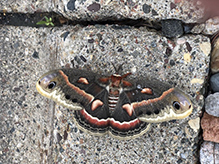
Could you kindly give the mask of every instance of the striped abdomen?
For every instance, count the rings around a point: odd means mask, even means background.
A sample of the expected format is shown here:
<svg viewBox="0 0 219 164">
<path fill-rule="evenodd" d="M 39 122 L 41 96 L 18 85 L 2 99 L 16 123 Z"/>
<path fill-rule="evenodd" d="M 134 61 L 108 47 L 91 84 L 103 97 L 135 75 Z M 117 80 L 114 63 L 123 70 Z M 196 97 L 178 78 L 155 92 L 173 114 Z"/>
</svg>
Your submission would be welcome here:
<svg viewBox="0 0 219 164">
<path fill-rule="evenodd" d="M 109 112 L 111 115 L 114 111 L 118 102 L 120 93 L 119 89 L 115 89 L 113 88 L 109 90 L 108 101 L 109 108 Z"/>
</svg>

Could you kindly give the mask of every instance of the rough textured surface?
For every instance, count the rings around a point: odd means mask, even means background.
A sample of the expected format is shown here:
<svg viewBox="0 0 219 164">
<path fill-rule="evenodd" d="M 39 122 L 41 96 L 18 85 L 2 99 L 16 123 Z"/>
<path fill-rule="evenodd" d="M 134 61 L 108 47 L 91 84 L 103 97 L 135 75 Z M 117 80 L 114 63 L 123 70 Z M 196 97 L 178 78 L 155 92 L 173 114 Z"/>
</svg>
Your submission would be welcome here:
<svg viewBox="0 0 219 164">
<path fill-rule="evenodd" d="M 99 20 L 114 19 L 118 20 L 128 18 L 133 19 L 137 19 L 141 18 L 147 20 L 151 20 L 172 19 L 172 18 L 181 20 L 188 23 L 193 23 L 198 21 L 204 17 L 203 7 L 193 1 L 169 0 L 162 1 L 158 0 L 151 1 L 141 0 L 136 1 L 132 0 L 128 0 L 120 1 L 116 0 L 98 1 L 88 0 L 84 1 L 68 0 L 33 1 L 26 0 L 22 1 L 11 1 L 4 1 L 0 2 L 0 10 L 7 12 L 24 12 L 28 13 L 53 11 L 61 14 L 69 19 L 76 20 Z"/>
<path fill-rule="evenodd" d="M 205 112 L 201 121 L 201 126 L 203 130 L 203 136 L 204 140 L 209 141 L 215 142 L 219 143 L 219 118 L 217 117 L 212 116 L 208 114 Z"/>
<path fill-rule="evenodd" d="M 208 96 L 205 100 L 205 109 L 207 113 L 213 116 L 219 117 L 219 100 L 218 102 L 219 98 L 219 92 L 212 94 L 208 95 Z"/>
<path fill-rule="evenodd" d="M 196 78 L 203 80 L 207 74 L 209 58 L 200 48 L 200 44 L 205 43 L 209 43 L 209 39 L 200 35 L 182 37 L 181 40 L 172 41 L 160 36 L 154 32 L 150 32 L 145 28 L 137 29 L 124 26 L 99 26 L 79 27 L 81 26 L 72 27 L 39 29 L 22 27 L 18 28 L 12 27 L 7 27 L 1 28 L 1 51 L 0 64 L 2 69 L 0 74 L 1 94 L 0 106 L 1 112 L 1 149 L 0 158 L 2 163 L 51 163 L 55 162 L 62 163 L 82 162 L 103 163 L 118 163 L 119 161 L 125 163 L 129 162 L 134 163 L 190 163 L 190 161 L 197 161 L 198 133 L 189 127 L 188 120 L 197 118 L 203 105 L 203 98 L 199 91 L 202 87 L 204 83 L 191 83 L 192 79 Z M 96 137 L 80 132 L 73 122 L 71 110 L 64 109 L 39 95 L 35 89 L 35 82 L 40 75 L 50 69 L 54 69 L 63 66 L 69 67 L 73 63 L 77 67 L 100 73 L 114 73 L 113 63 L 117 65 L 124 63 L 123 72 L 133 71 L 133 77 L 149 75 L 172 84 L 179 87 L 189 94 L 194 104 L 194 110 L 192 115 L 186 119 L 161 123 L 162 124 L 153 124 L 151 130 L 140 138 L 127 141 L 119 141 L 108 136 L 100 137 Z M 188 53 L 192 56 L 190 61 L 184 61 L 184 53 Z"/>
<path fill-rule="evenodd" d="M 46 64 L 51 60 L 52 60 L 55 53 L 53 36 L 47 37 L 51 29 L 24 28 L 20 27 L 7 27 L 5 26 L 0 28 L 0 65 L 1 69 L 0 74 L 0 128 L 0 163 L 50 163 L 48 157 L 52 152 L 52 148 L 49 142 L 53 139 L 52 130 L 53 130 L 51 121 L 53 113 L 52 103 L 43 101 L 43 98 L 38 95 L 35 88 L 35 82 L 37 79 L 44 69 L 48 69 L 54 63 Z"/>
<path fill-rule="evenodd" d="M 210 85 L 213 92 L 219 92 L 219 73 L 212 75 L 210 79 Z"/>
<path fill-rule="evenodd" d="M 160 1 L 154 0 L 156 1 L 150 1 L 140 0 L 136 1 L 130 0 L 120 1 L 116 1 L 118 0 L 94 2 L 89 0 L 85 1 L 66 0 L 60 1 L 56 0 L 55 3 L 57 6 L 58 12 L 61 12 L 66 17 L 73 20 L 77 18 L 89 20 L 106 20 L 103 18 L 118 19 L 122 19 L 126 18 L 137 19 L 142 18 L 146 20 L 150 19 L 151 20 L 171 19 L 173 18 L 182 20 L 186 22 L 196 22 L 204 16 L 203 7 L 195 3 L 195 4 L 191 1 L 183 2 L 185 1 L 176 1 L 172 0 Z"/>
<path fill-rule="evenodd" d="M 202 143 L 200 151 L 200 163 L 203 164 L 218 164 L 219 162 L 219 145 L 218 143 L 208 142 L 206 141 Z"/>
<path fill-rule="evenodd" d="M 169 40 L 143 28 L 138 30 L 127 27 L 112 26 L 107 28 L 99 25 L 99 31 L 91 27 L 84 28 L 76 27 L 38 29 L 32 28 L 20 28 L 4 26 L 0 28 L 0 113 L 0 163 L 51 163 L 58 161 L 65 163 L 79 162 L 108 163 L 118 163 L 122 161 L 134 163 L 189 163 L 197 161 L 198 130 L 199 113 L 203 105 L 203 97 L 200 91 L 203 86 L 208 70 L 209 55 L 211 48 L 208 38 L 198 35 L 188 35 L 177 39 Z M 159 124 L 154 124 L 150 132 L 146 134 L 141 138 L 130 141 L 118 141 L 107 136 L 103 137 L 94 137 L 79 131 L 72 121 L 71 112 L 40 96 L 35 89 L 35 82 L 39 76 L 47 70 L 57 68 L 61 66 L 69 67 L 73 64 L 77 67 L 92 70 L 99 73 L 115 73 L 111 63 L 118 64 L 124 63 L 124 72 L 132 70 L 133 76 L 140 76 L 149 75 L 161 79 L 181 88 L 192 97 L 195 107 L 193 114 L 187 119 L 180 121 L 175 121 Z M 191 1 L 177 0 L 160 1 L 156 0 L 150 1 L 142 0 L 138 1 L 130 0 L 119 1 L 115 0 L 99 1 L 54 0 L 46 1 L 15 1 L 9 0 L 0 2 L 0 9 L 2 13 L 11 12 L 23 12 L 30 13 L 37 12 L 54 11 L 72 20 L 99 20 L 116 19 L 120 20 L 125 18 L 151 20 L 159 20 L 172 18 L 179 19 L 187 23 L 203 22 L 207 16 L 198 3 L 191 5 Z M 218 163 L 218 143 L 204 142 L 200 151 L 201 163 Z M 218 31 L 218 16 L 194 27 L 191 32 L 197 33 L 212 34 Z M 212 53 L 211 69 L 213 73 L 219 72 L 218 55 L 218 45 Z M 207 104 L 215 105 L 214 99 Z M 217 11 L 219 5 L 214 5 Z M 202 1 L 209 4 L 209 1 Z"/>
<path fill-rule="evenodd" d="M 49 12 L 53 11 L 54 7 L 54 5 L 53 0 L 48 0 L 44 1 L 42 0 L 38 1 L 34 0 L 24 0 L 20 1 L 9 0 L 5 1 L 1 1 L 0 4 L 0 11 L 7 12 L 17 12 L 26 13 L 43 12 Z"/>
</svg>

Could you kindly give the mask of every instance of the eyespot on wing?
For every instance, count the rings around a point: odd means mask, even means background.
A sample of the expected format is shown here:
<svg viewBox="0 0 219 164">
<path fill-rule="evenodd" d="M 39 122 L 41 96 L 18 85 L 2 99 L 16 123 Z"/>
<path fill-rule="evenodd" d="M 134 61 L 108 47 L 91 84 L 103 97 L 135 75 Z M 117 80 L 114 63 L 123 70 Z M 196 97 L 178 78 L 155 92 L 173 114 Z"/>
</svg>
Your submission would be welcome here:
<svg viewBox="0 0 219 164">
<path fill-rule="evenodd" d="M 47 73 L 46 73 L 39 78 L 36 84 L 36 88 L 39 93 L 44 96 L 48 98 L 51 98 L 51 93 L 54 92 L 54 91 L 60 83 L 59 76 L 59 72 L 55 70 L 56 71 L 51 71 Z"/>
<path fill-rule="evenodd" d="M 159 113 L 154 111 L 154 114 L 148 112 L 144 114 L 139 114 L 139 115 L 138 119 L 145 122 L 156 123 L 172 120 L 177 119 L 181 119 L 185 118 L 191 114 L 193 109 L 193 106 L 191 101 L 188 96 L 181 91 L 175 88 L 173 88 L 161 96 L 160 100 L 159 100 L 161 105 L 162 104 L 165 106 L 160 106 L 160 110 L 164 112 L 159 112 Z M 165 104 L 161 102 L 166 102 Z"/>
<path fill-rule="evenodd" d="M 173 112 L 177 115 L 175 115 L 175 119 L 180 119 L 184 118 L 188 116 L 192 113 L 193 107 L 192 103 L 188 96 L 181 91 L 175 88 L 171 95 L 170 100 L 170 101 L 172 108 Z"/>
</svg>

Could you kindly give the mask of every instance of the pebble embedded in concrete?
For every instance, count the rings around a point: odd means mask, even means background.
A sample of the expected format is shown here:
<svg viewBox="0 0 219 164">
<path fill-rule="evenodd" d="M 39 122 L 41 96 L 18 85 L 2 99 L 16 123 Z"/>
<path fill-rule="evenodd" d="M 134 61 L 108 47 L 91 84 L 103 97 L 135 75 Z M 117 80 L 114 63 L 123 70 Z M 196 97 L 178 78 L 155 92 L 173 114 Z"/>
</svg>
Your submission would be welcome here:
<svg viewBox="0 0 219 164">
<path fill-rule="evenodd" d="M 217 74 L 212 75 L 210 79 L 210 86 L 212 91 L 215 92 L 219 92 L 219 73 L 215 73 Z"/>
<path fill-rule="evenodd" d="M 201 146 L 200 153 L 200 163 L 203 164 L 218 164 L 219 162 L 219 144 L 217 143 L 206 141 L 204 141 Z"/>
<path fill-rule="evenodd" d="M 206 141 L 210 141 L 214 142 L 219 143 L 219 117 L 217 117 L 210 115 L 205 112 L 204 113 L 204 114 L 201 121 L 201 126 L 203 130 L 203 139 Z"/>
<path fill-rule="evenodd" d="M 219 92 L 216 92 L 216 93 L 208 95 L 206 99 L 205 100 L 205 109 L 208 114 L 216 117 L 219 117 L 219 100 L 218 102 L 219 98 Z"/>
</svg>

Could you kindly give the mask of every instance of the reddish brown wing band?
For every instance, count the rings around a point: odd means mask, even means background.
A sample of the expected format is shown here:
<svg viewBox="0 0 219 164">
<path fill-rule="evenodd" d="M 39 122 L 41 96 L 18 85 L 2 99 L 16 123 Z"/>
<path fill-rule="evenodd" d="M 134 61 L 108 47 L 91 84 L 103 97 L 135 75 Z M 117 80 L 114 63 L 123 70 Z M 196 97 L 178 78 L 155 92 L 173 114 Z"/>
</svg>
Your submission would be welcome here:
<svg viewBox="0 0 219 164">
<path fill-rule="evenodd" d="M 134 138 L 143 134 L 147 131 L 149 130 L 150 124 L 143 122 L 138 119 L 137 118 L 131 121 L 127 122 L 120 122 L 113 119 L 115 118 L 99 119 L 98 118 L 92 116 L 84 110 L 79 110 L 81 111 L 75 111 L 74 115 L 75 117 L 76 123 L 79 127 L 82 130 L 95 135 L 101 135 L 109 133 L 111 135 L 116 138 L 121 139 L 129 139 Z"/>
<path fill-rule="evenodd" d="M 43 75 L 37 82 L 36 87 L 39 93 L 46 97 L 51 99 L 64 106 L 74 111 L 74 119 L 79 128 L 89 133 L 97 135 L 109 134 L 116 138 L 123 139 L 129 139 L 137 137 L 145 133 L 150 128 L 150 123 L 166 121 L 174 119 L 181 119 L 187 117 L 192 111 L 192 104 L 188 97 L 181 91 L 158 81 L 152 81 L 146 78 L 135 80 L 129 78 L 130 73 L 121 76 L 116 74 L 109 76 L 103 76 L 92 72 L 75 69 L 63 69 L 59 70 L 53 70 Z"/>
</svg>

